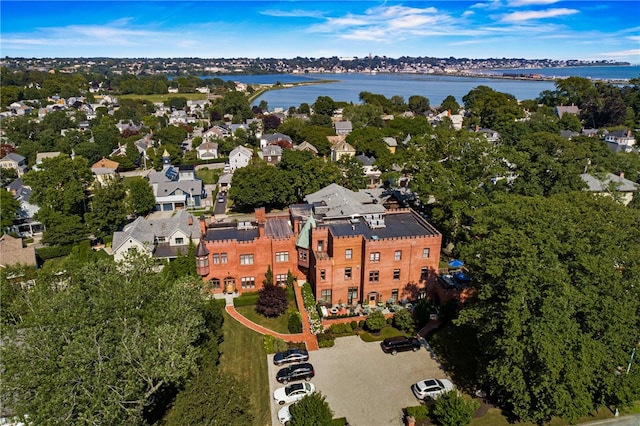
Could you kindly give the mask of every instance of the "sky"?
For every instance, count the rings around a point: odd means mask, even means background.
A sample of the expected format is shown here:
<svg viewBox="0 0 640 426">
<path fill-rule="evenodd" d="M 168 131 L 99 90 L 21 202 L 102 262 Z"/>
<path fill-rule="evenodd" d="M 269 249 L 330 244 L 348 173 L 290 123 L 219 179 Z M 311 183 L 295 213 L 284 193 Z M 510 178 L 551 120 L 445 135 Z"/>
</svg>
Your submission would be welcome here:
<svg viewBox="0 0 640 426">
<path fill-rule="evenodd" d="M 0 0 L 0 57 L 50 58 L 55 57 L 175 58 L 179 57 L 226 58 L 365 57 L 369 55 L 396 58 L 403 56 L 424 57 L 614 60 L 640 64 L 640 2 L 636 0 L 604 1 L 514 0 L 464 1 L 356 1 L 350 0 L 328 1 L 291 0 L 287 1 L 202 1 L 54 1 Z"/>
</svg>

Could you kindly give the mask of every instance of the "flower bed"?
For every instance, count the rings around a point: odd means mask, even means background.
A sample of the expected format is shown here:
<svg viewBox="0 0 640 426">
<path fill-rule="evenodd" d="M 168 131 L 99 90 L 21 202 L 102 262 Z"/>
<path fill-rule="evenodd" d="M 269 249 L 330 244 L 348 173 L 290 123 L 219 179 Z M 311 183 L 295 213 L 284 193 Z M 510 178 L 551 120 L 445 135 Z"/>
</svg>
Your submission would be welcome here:
<svg viewBox="0 0 640 426">
<path fill-rule="evenodd" d="M 316 303 L 311 286 L 308 282 L 305 282 L 302 287 L 302 294 L 305 310 L 309 316 L 311 332 L 316 335 L 323 332 L 324 328 L 316 307 Z"/>
</svg>

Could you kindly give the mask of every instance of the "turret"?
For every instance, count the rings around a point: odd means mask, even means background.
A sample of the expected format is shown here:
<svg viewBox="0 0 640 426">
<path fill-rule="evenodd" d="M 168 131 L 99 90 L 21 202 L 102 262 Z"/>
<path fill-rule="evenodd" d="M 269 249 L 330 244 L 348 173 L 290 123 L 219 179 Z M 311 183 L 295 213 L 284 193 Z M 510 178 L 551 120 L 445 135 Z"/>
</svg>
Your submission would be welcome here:
<svg viewBox="0 0 640 426">
<path fill-rule="evenodd" d="M 203 240 L 200 240 L 195 254 L 196 262 L 196 267 L 198 275 L 202 276 L 206 276 L 210 273 L 209 260 L 209 252 L 204 243 Z"/>
</svg>

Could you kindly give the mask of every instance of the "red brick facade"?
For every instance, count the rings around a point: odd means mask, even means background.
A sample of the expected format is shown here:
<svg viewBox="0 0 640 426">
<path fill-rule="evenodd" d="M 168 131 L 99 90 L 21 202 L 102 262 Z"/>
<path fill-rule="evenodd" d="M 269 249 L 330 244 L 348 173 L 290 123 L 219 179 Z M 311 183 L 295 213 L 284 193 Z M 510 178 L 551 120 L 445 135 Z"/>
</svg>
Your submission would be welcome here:
<svg viewBox="0 0 640 426">
<path fill-rule="evenodd" d="M 256 221 L 237 224 L 207 224 L 202 220 L 203 235 L 196 255 L 198 273 L 209 283 L 213 293 L 255 291 L 262 287 L 267 269 L 271 265 L 274 281 L 283 282 L 288 272 L 311 282 L 317 300 L 329 304 L 379 303 L 394 300 L 415 300 L 426 292 L 427 284 L 437 278 L 442 237 L 440 233 L 411 209 L 384 211 L 386 225 L 376 228 L 354 219 L 320 221 L 316 226 L 304 228 L 306 218 L 298 216 L 295 209 L 290 209 L 288 216 L 266 216 L 263 210 L 256 210 Z"/>
</svg>

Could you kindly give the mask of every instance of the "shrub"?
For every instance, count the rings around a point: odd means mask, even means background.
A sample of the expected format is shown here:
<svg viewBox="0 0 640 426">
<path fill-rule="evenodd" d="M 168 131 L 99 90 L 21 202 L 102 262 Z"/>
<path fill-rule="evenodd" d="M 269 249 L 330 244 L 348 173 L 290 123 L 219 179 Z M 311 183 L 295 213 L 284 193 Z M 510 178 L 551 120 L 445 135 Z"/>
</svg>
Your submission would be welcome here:
<svg viewBox="0 0 640 426">
<path fill-rule="evenodd" d="M 377 332 L 384 328 L 386 324 L 386 319 L 383 314 L 379 311 L 375 311 L 368 316 L 365 323 L 368 330 L 373 332 Z"/>
<path fill-rule="evenodd" d="M 351 321 L 350 325 L 352 330 L 356 330 L 358 327 L 358 322 L 356 320 L 352 320 L 354 321 Z"/>
<path fill-rule="evenodd" d="M 330 327 L 330 331 L 333 333 L 338 334 L 349 334 L 353 332 L 353 330 L 350 323 L 340 323 L 336 324 L 332 324 Z"/>
<path fill-rule="evenodd" d="M 288 304 L 287 300 L 286 291 L 282 287 L 267 283 L 259 292 L 259 296 L 256 305 L 256 311 L 261 314 L 267 317 L 276 317 L 285 312 Z"/>
<path fill-rule="evenodd" d="M 401 309 L 395 313 L 393 317 L 393 324 L 395 328 L 405 331 L 409 332 L 413 331 L 414 327 L 414 322 L 413 317 L 409 311 L 405 309 Z"/>
<path fill-rule="evenodd" d="M 439 424 L 443 426 L 458 426 L 467 425 L 471 422 L 473 414 L 479 407 L 478 401 L 473 400 L 469 401 L 465 400 L 455 389 L 439 396 L 434 405 L 432 415 L 434 420 Z"/>
<path fill-rule="evenodd" d="M 334 338 L 335 340 L 335 336 L 329 329 L 328 331 L 321 333 L 317 335 L 319 348 L 320 347 L 321 348 L 333 347 L 335 343 Z"/>
<path fill-rule="evenodd" d="M 391 316 L 390 318 L 386 318 L 386 324 L 388 325 L 392 325 L 393 323 L 393 319 Z"/>
<path fill-rule="evenodd" d="M 365 324 L 365 320 L 359 320 L 358 325 L 359 328 L 364 328 Z"/>
<path fill-rule="evenodd" d="M 37 254 L 42 260 L 46 260 L 50 259 L 70 255 L 72 247 L 70 244 L 65 246 L 56 246 L 42 247 L 37 249 Z"/>
<path fill-rule="evenodd" d="M 406 415 L 406 416 L 410 416 L 414 417 L 415 420 L 419 420 L 426 419 L 429 417 L 429 410 L 427 406 L 425 405 L 420 405 L 418 406 L 408 407 L 404 410 Z"/>
<path fill-rule="evenodd" d="M 294 334 L 297 333 L 301 333 L 303 328 L 302 321 L 299 313 L 295 312 L 296 313 L 290 314 L 288 322 L 288 328 L 289 332 Z"/>
</svg>

